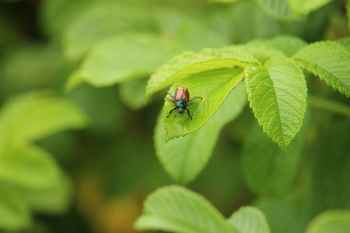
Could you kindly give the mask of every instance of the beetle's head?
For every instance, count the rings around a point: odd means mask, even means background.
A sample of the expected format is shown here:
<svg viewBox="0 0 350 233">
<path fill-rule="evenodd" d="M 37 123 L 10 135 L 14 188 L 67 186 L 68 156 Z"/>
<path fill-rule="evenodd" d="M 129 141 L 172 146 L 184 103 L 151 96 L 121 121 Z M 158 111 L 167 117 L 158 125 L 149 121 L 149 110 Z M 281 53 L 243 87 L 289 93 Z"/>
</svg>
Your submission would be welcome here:
<svg viewBox="0 0 350 233">
<path fill-rule="evenodd" d="M 185 109 L 180 107 L 180 108 L 177 109 L 178 113 L 183 114 L 185 110 Z"/>
</svg>

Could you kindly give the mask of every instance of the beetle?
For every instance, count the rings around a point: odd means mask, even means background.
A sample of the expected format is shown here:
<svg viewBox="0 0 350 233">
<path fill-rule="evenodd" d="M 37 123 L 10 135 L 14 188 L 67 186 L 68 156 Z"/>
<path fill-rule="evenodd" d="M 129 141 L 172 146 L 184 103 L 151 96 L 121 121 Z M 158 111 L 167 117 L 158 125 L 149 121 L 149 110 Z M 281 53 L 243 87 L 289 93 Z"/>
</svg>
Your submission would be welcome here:
<svg viewBox="0 0 350 233">
<path fill-rule="evenodd" d="M 167 94 L 168 94 L 173 98 L 171 99 L 166 96 L 165 97 L 166 99 L 175 103 L 175 108 L 172 109 L 167 117 L 168 118 L 171 114 L 173 110 L 177 110 L 177 111 L 180 115 L 181 116 L 184 112 L 186 110 L 188 114 L 192 121 L 192 118 L 188 109 L 186 108 L 192 103 L 188 104 L 188 103 L 197 98 L 201 98 L 202 100 L 202 97 L 197 97 L 197 96 L 191 99 L 189 99 L 189 92 L 187 88 L 182 87 L 178 87 L 175 92 L 175 93 L 174 97 L 171 93 L 168 92 Z M 177 113 L 176 115 L 173 117 L 176 117 Z"/>
</svg>

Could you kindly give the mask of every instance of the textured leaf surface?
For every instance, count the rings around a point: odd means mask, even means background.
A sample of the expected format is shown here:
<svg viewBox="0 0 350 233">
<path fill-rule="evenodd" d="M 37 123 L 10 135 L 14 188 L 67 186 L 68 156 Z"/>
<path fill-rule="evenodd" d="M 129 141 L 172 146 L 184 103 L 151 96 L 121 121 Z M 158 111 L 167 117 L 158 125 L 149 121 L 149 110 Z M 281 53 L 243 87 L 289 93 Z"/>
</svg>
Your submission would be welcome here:
<svg viewBox="0 0 350 233">
<path fill-rule="evenodd" d="M 350 37 L 344 37 L 346 38 L 341 38 L 341 39 L 334 41 L 336 42 L 349 50 L 350 50 Z"/>
<path fill-rule="evenodd" d="M 246 67 L 246 78 L 247 90 L 251 108 L 252 108 L 256 118 L 258 118 L 259 124 L 263 126 L 263 130 L 274 142 L 279 144 L 282 149 L 286 150 L 286 148 L 295 137 L 301 128 L 306 110 L 306 103 L 307 91 L 305 78 L 299 67 L 290 59 L 283 57 L 274 57 L 266 62 L 264 66 Z"/>
<path fill-rule="evenodd" d="M 5 229 L 9 231 L 17 231 L 29 226 L 31 221 L 30 214 L 29 210 L 26 204 L 21 198 L 18 193 L 13 190 L 9 187 L 2 183 L 0 183 L 0 228 Z"/>
<path fill-rule="evenodd" d="M 2 155 L 1 159 L 0 170 L 0 179 L 13 183 L 21 187 L 32 188 L 32 189 L 49 187 L 54 183 L 58 182 L 60 174 L 57 164 L 48 152 L 35 146 L 26 147 L 13 149 L 6 155 Z"/>
<path fill-rule="evenodd" d="M 319 42 L 311 44 L 305 47 L 296 53 L 293 57 L 302 67 L 313 73 L 317 76 L 319 76 L 321 80 L 325 80 L 329 86 L 331 85 L 334 90 L 339 90 L 341 94 L 345 94 L 348 98 L 350 95 L 350 51 L 335 42 L 327 41 L 323 42 Z"/>
<path fill-rule="evenodd" d="M 177 138 L 165 143 L 166 132 L 164 128 L 163 118 L 163 114 L 159 115 L 154 137 L 155 143 L 156 153 L 163 166 L 168 173 L 176 182 L 183 183 L 188 183 L 196 177 L 206 164 L 211 155 L 214 148 L 220 132 L 223 126 L 238 116 L 247 102 L 247 97 L 245 91 L 244 85 L 239 85 L 234 89 L 233 89 L 225 101 L 206 124 L 201 128 L 195 132 L 184 137 Z"/>
<path fill-rule="evenodd" d="M 146 89 L 146 99 L 155 92 L 172 84 L 188 77 L 192 74 L 199 73 L 205 71 L 223 68 L 231 68 L 236 65 L 245 67 L 250 64 L 261 64 L 253 56 L 237 48 L 229 47 L 221 49 L 205 49 L 199 53 L 196 54 L 192 52 L 186 52 L 172 59 L 169 63 L 164 65 L 156 71 L 156 73 L 151 76 Z"/>
<path fill-rule="evenodd" d="M 251 189 L 261 195 L 266 196 L 274 196 L 278 197 L 286 194 L 294 180 L 296 174 L 298 170 L 299 161 L 303 147 L 310 119 L 308 116 L 304 121 L 304 124 L 300 134 L 296 136 L 296 140 L 291 143 L 287 151 L 285 152 L 270 140 L 263 132 L 261 128 L 258 124 L 254 124 L 250 131 L 246 137 L 243 146 L 241 162 L 243 171 L 248 184 Z"/>
<path fill-rule="evenodd" d="M 143 215 L 136 221 L 135 226 L 136 230 L 160 230 L 176 232 L 193 233 L 236 233 L 226 222 L 223 216 L 204 198 L 198 194 L 179 186 L 170 186 L 159 189 L 148 196 L 147 200 L 144 203 Z"/>
<path fill-rule="evenodd" d="M 349 184 L 350 170 L 350 125 L 348 121 L 341 121 L 336 124 L 333 124 L 332 129 L 327 132 L 320 140 L 317 149 L 313 155 L 314 158 L 313 163 L 314 164 L 312 172 L 312 195 L 316 211 L 321 211 L 329 209 L 350 209 L 350 188 Z"/>
<path fill-rule="evenodd" d="M 282 202 L 271 199 L 261 198 L 256 201 L 254 205 L 262 211 L 266 217 L 269 226 L 272 233 L 298 233 L 302 232 L 300 229 L 299 223 L 295 215 L 292 211 L 289 206 Z"/>
<path fill-rule="evenodd" d="M 243 233 L 270 233 L 270 230 L 266 219 L 263 213 L 258 209 L 254 207 L 242 207 L 237 211 L 233 213 L 233 214 L 227 221 L 233 228 L 238 230 L 238 232 Z"/>
<path fill-rule="evenodd" d="M 291 7 L 288 4 L 288 0 L 256 0 L 256 1 L 263 11 L 268 15 L 273 18 L 281 20 L 290 21 L 299 20 L 303 19 L 303 17 L 299 12 L 293 11 Z"/>
<path fill-rule="evenodd" d="M 6 149 L 10 147 L 14 142 L 23 141 L 32 141 L 41 139 L 47 136 L 69 128 L 81 128 L 85 126 L 87 122 L 85 115 L 72 103 L 67 99 L 54 97 L 47 92 L 30 92 L 16 97 L 9 101 L 2 109 L 0 113 L 0 155 L 4 154 Z"/>
<path fill-rule="evenodd" d="M 333 0 L 288 0 L 288 3 L 289 5 L 293 10 L 302 14 L 307 14 L 311 12 L 312 11 L 316 10 L 321 7 L 332 1 Z"/>
<path fill-rule="evenodd" d="M 281 35 L 271 39 L 256 39 L 246 44 L 238 45 L 238 47 L 251 54 L 260 59 L 260 61 L 264 61 L 271 57 L 276 56 L 282 56 L 280 55 L 290 56 L 292 55 L 305 46 L 307 43 L 301 39 L 297 37 L 288 35 Z"/>
<path fill-rule="evenodd" d="M 324 212 L 317 216 L 309 225 L 305 233 L 346 233 L 350 232 L 350 212 L 346 210 L 330 210 L 325 212 Z"/>
<path fill-rule="evenodd" d="M 234 87 L 243 79 L 244 73 L 242 68 L 233 69 L 225 68 L 222 69 L 212 70 L 192 75 L 188 78 L 177 83 L 170 88 L 170 93 L 175 93 L 175 90 L 179 87 L 186 87 L 189 91 L 190 95 L 190 99 L 196 96 L 202 97 L 204 99 L 196 99 L 191 102 L 193 104 L 187 107 L 192 117 L 192 121 L 186 111 L 181 117 L 178 113 L 175 118 L 177 112 L 174 110 L 171 115 L 167 117 L 171 109 L 175 108 L 175 104 L 169 100 L 165 100 L 164 110 L 163 115 L 165 128 L 167 132 L 166 142 L 172 139 L 180 136 L 184 136 L 193 132 L 201 127 L 210 119 L 226 98 Z"/>
<path fill-rule="evenodd" d="M 145 96 L 146 91 L 146 87 L 149 77 L 144 77 L 146 78 L 139 78 L 125 82 L 121 83 L 119 86 L 119 93 L 122 101 L 128 106 L 133 109 L 139 109 L 145 106 L 144 96 Z M 150 102 L 149 100 L 148 103 Z"/>
<path fill-rule="evenodd" d="M 135 8 L 131 8 L 115 4 L 107 4 L 107 5 L 96 7 L 92 9 L 77 20 L 64 32 L 64 51 L 67 58 L 74 60 L 80 59 L 88 50 L 102 42 L 127 33 L 138 32 L 138 33 L 147 32 L 156 32 L 154 24 L 149 13 L 149 12 Z"/>
<path fill-rule="evenodd" d="M 181 46 L 169 41 L 165 41 L 159 37 L 152 35 L 145 35 L 136 34 L 114 39 L 101 44 L 92 50 L 88 57 L 84 61 L 81 68 L 83 75 L 85 81 L 95 86 L 107 86 L 122 82 L 133 78 L 142 77 L 149 75 L 155 71 L 159 67 L 170 60 L 174 56 L 182 51 Z"/>
</svg>

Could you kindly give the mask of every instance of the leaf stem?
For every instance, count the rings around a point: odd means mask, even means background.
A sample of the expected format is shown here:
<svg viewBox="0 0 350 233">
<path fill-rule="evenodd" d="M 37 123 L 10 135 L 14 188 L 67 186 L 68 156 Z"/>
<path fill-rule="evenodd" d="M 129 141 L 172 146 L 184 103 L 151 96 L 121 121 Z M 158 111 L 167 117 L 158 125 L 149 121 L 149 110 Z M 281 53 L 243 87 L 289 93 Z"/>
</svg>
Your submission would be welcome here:
<svg viewBox="0 0 350 233">
<path fill-rule="evenodd" d="M 318 108 L 334 112 L 345 116 L 350 117 L 350 106 L 334 101 L 311 95 L 308 95 L 308 99 L 307 100 L 310 105 L 316 108 Z"/>
</svg>

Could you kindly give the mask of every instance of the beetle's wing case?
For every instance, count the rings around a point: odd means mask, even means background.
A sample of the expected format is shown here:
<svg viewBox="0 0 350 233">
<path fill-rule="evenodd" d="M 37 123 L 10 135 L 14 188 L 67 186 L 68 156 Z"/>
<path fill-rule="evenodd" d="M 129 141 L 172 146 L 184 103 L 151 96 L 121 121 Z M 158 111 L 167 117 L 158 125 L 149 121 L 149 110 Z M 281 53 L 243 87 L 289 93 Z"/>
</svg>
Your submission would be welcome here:
<svg viewBox="0 0 350 233">
<path fill-rule="evenodd" d="M 183 88 L 183 99 L 185 102 L 186 103 L 190 102 L 189 101 L 189 92 L 187 88 Z"/>
<path fill-rule="evenodd" d="M 175 101 L 180 101 L 181 99 L 185 101 L 187 103 L 189 100 L 189 93 L 187 88 L 179 87 L 178 87 L 175 92 Z"/>
</svg>

